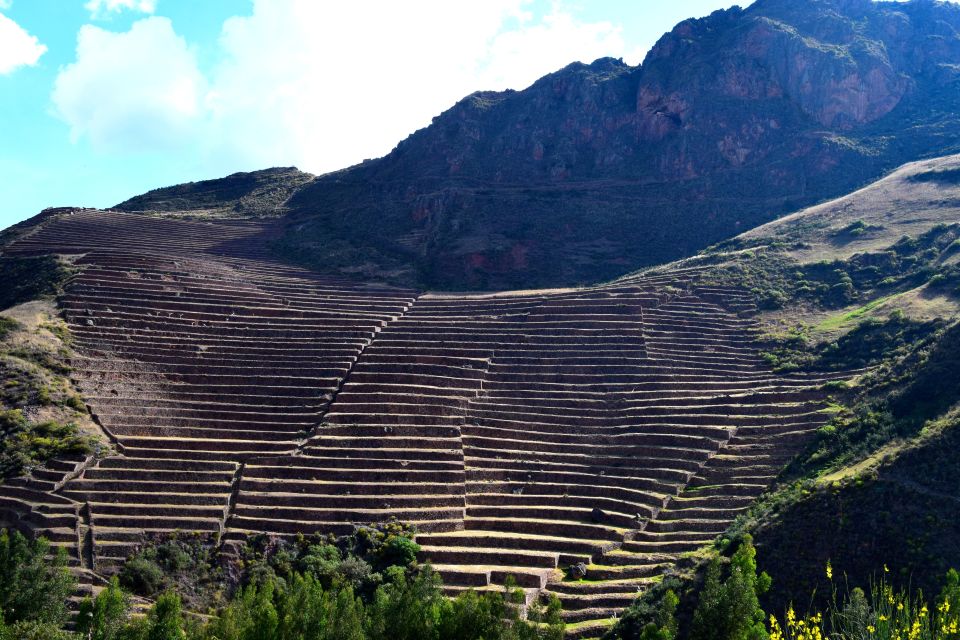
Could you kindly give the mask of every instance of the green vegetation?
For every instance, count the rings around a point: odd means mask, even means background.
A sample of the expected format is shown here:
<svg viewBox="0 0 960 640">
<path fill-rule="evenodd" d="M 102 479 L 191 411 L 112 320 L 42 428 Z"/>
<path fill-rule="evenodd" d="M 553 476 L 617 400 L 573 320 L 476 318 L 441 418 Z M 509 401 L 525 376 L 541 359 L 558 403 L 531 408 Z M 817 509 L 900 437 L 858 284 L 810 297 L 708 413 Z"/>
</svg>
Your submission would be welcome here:
<svg viewBox="0 0 960 640">
<path fill-rule="evenodd" d="M 225 604 L 227 596 L 249 585 L 275 580 L 287 581 L 296 573 L 313 575 L 326 589 L 336 583 L 349 584 L 359 596 L 369 599 L 378 586 L 384 583 L 384 572 L 391 567 L 416 568 L 416 555 L 420 548 L 413 542 L 413 530 L 400 523 L 394 522 L 358 528 L 354 534 L 340 537 L 317 535 L 286 539 L 260 534 L 250 536 L 242 544 L 224 551 L 219 548 L 214 537 L 197 533 L 167 534 L 148 539 L 139 551 L 128 559 L 119 575 L 121 585 L 137 595 L 152 597 L 163 591 L 175 590 L 183 597 L 188 608 L 195 611 L 211 611 Z"/>
<path fill-rule="evenodd" d="M 39 335 L 61 325 L 55 323 L 32 330 L 18 322 L 0 315 L 0 480 L 20 475 L 27 469 L 62 455 L 90 453 L 94 447 L 94 439 L 81 431 L 79 424 L 87 415 L 86 405 L 73 391 L 67 378 L 70 369 L 67 363 L 70 353 L 59 338 Z"/>
<path fill-rule="evenodd" d="M 94 443 L 89 436 L 82 435 L 75 423 L 62 424 L 54 421 L 34 422 L 28 421 L 20 409 L 0 411 L 0 479 L 21 475 L 26 468 L 37 465 L 62 455 L 91 453 Z"/>
<path fill-rule="evenodd" d="M 78 422 L 88 412 L 82 400 L 73 392 L 65 376 L 68 369 L 65 364 L 68 354 L 64 351 L 52 351 L 45 347 L 20 343 L 12 347 L 7 339 L 25 330 L 20 324 L 11 321 L 0 324 L 9 328 L 0 339 L 0 480 L 20 475 L 27 469 L 62 455 L 90 453 L 94 447 L 94 438 L 81 432 Z M 39 416 L 39 410 L 49 410 L 44 416 L 28 420 L 27 415 Z"/>
<path fill-rule="evenodd" d="M 6 309 L 21 303 L 47 297 L 58 295 L 67 279 L 72 275 L 70 270 L 52 256 L 18 258 L 8 257 L 0 258 L 0 282 L 5 283 L 0 293 L 0 309 Z"/>
<path fill-rule="evenodd" d="M 20 328 L 20 324 L 12 319 L 0 316 L 0 340 L 4 340 L 11 333 Z"/>
<path fill-rule="evenodd" d="M 881 640 L 952 640 L 960 636 L 960 575 L 952 568 L 947 574 L 941 592 L 934 602 L 928 602 L 920 591 L 912 592 L 906 589 L 895 590 L 887 581 L 886 565 L 879 581 L 871 585 L 868 595 L 861 587 L 848 590 L 839 600 L 837 584 L 833 580 L 833 569 L 829 561 L 824 569 L 832 589 L 832 599 L 825 611 L 819 611 L 798 617 L 791 605 L 781 619 L 771 615 L 769 640 L 821 640 L 827 638 L 842 640 L 876 639 Z"/>
<path fill-rule="evenodd" d="M 789 260 L 784 253 L 787 244 L 756 239 L 745 241 L 737 239 L 722 245 L 727 250 L 751 249 L 735 254 L 734 258 L 713 267 L 702 283 L 744 287 L 752 292 L 759 308 L 763 310 L 775 310 L 791 305 L 804 304 L 826 309 L 840 309 L 862 300 L 868 301 L 863 306 L 829 321 L 821 330 L 834 329 L 851 320 L 855 320 L 896 294 L 933 282 L 940 283 L 941 292 L 952 294 L 956 291 L 957 268 L 942 264 L 943 260 L 957 252 L 960 224 L 940 224 L 916 238 L 904 237 L 883 251 L 856 254 L 848 259 L 798 265 Z"/>
<path fill-rule="evenodd" d="M 885 318 L 869 318 L 862 321 L 852 330 L 829 342 L 816 342 L 816 331 L 807 326 L 799 325 L 786 333 L 778 336 L 768 336 L 762 356 L 778 372 L 803 370 L 810 371 L 851 371 L 873 366 L 885 361 L 892 362 L 926 347 L 936 339 L 938 330 L 943 329 L 943 322 L 932 321 L 920 322 L 909 319 L 901 312 L 895 311 Z"/>
<path fill-rule="evenodd" d="M 891 558 L 895 574 L 932 594 L 938 591 L 937 577 L 960 562 L 960 521 L 956 518 L 960 471 L 954 453 L 960 445 L 960 327 L 950 319 L 921 320 L 925 298 L 960 296 L 960 266 L 953 264 L 960 246 L 960 224 L 940 225 L 915 238 L 904 237 L 884 250 L 813 264 L 796 264 L 786 252 L 791 238 L 771 243 L 768 239 L 733 241 L 694 262 L 708 267 L 696 284 L 748 287 L 773 332 L 762 337 L 764 360 L 779 372 L 849 372 L 849 377 L 824 384 L 827 422 L 782 472 L 774 489 L 754 504 L 718 541 L 710 554 L 725 553 L 752 535 L 762 560 L 758 568 L 781 578 L 758 600 L 766 611 L 784 611 L 791 601 L 828 611 L 830 590 L 823 585 L 822 568 L 831 557 L 844 574 L 863 585 L 869 581 L 878 557 Z M 721 557 L 712 563 L 701 559 L 692 574 L 672 579 L 670 590 L 678 595 L 677 615 L 681 628 L 676 637 L 689 637 L 707 573 L 713 594 L 723 578 L 715 572 L 729 563 Z M 664 626 L 652 618 L 665 602 L 665 590 L 653 588 L 633 606 L 610 637 L 639 638 L 645 625 Z M 769 627 L 763 632 L 777 638 L 805 638 L 781 615 L 777 628 Z M 869 225 L 854 223 L 833 235 L 837 242 L 871 232 Z M 824 619 L 823 637 L 868 638 L 833 626 Z M 720 629 L 715 619 L 709 628 Z"/>
<path fill-rule="evenodd" d="M 231 599 L 202 620 L 185 609 L 180 595 L 171 588 L 160 593 L 144 617 L 133 614 L 129 595 L 121 588 L 125 578 L 115 578 L 93 599 L 84 600 L 76 618 L 76 634 L 62 631 L 67 618 L 65 600 L 76 589 L 62 551 L 51 555 L 47 542 L 28 543 L 19 533 L 0 535 L 0 640 L 82 640 L 392 640 L 563 640 L 564 628 L 556 600 L 545 607 L 529 606 L 527 620 L 521 619 L 523 592 L 508 585 L 503 591 L 482 592 L 466 591 L 453 600 L 444 595 L 438 573 L 416 564 L 416 547 L 407 528 L 398 525 L 364 528 L 357 535 L 325 541 L 300 539 L 288 547 L 260 536 L 249 545 L 253 566 L 239 560 L 247 584 L 239 586 Z M 165 580 L 165 569 L 177 574 L 203 562 L 185 557 L 189 546 L 172 539 L 151 546 L 137 562 L 153 562 Z M 350 576 L 361 557 L 340 555 L 342 548 L 355 549 L 372 563 L 359 582 Z"/>
<path fill-rule="evenodd" d="M 759 599 L 770 588 L 771 580 L 767 574 L 757 571 L 756 550 L 748 534 L 729 559 L 715 552 L 709 562 L 700 566 L 700 573 L 685 581 L 673 577 L 641 596 L 624 614 L 619 622 L 604 636 L 604 640 L 673 640 L 678 637 L 693 640 L 759 640 L 767 638 L 765 622 L 767 618 Z"/>
<path fill-rule="evenodd" d="M 862 220 L 856 220 L 834 233 L 834 238 L 839 242 L 850 241 L 874 231 L 880 231 L 884 227 L 869 224 Z"/>
<path fill-rule="evenodd" d="M 746 536 L 730 560 L 725 579 L 719 558 L 714 558 L 707 567 L 705 580 L 692 621 L 690 633 L 691 640 L 715 640 L 719 638 L 734 640 L 758 640 L 766 637 L 764 622 L 766 616 L 759 603 L 759 598 L 770 588 L 771 578 L 765 573 L 757 574 L 756 553 L 750 537 Z"/>
<path fill-rule="evenodd" d="M 842 361 L 850 363 L 849 353 L 855 354 L 855 362 L 874 363 L 889 348 L 888 359 L 860 380 L 855 393 L 848 394 L 849 408 L 838 412 L 828 425 L 819 431 L 815 440 L 787 471 L 788 477 L 809 477 L 853 463 L 895 439 L 909 439 L 919 435 L 924 425 L 946 413 L 960 397 L 960 324 L 927 333 L 928 328 L 911 326 L 901 317 L 894 317 L 885 322 L 866 324 L 859 335 L 851 335 L 847 358 Z"/>
<path fill-rule="evenodd" d="M 43 539 L 30 542 L 19 533 L 0 530 L 0 639 L 18 640 L 24 637 L 42 639 L 55 638 L 59 628 L 67 619 L 66 600 L 75 590 L 75 584 L 68 570 L 66 553 L 61 549 L 54 551 Z"/>
<path fill-rule="evenodd" d="M 604 640 L 821 640 L 829 638 L 836 640 L 954 640 L 960 636 L 960 575 L 953 569 L 946 571 L 945 579 L 938 579 L 939 596 L 929 602 L 922 590 L 894 589 L 891 570 L 886 564 L 871 573 L 867 589 L 851 587 L 847 576 L 841 576 L 829 558 L 817 567 L 825 591 L 820 594 L 806 582 L 803 601 L 809 608 L 805 614 L 797 615 L 793 601 L 784 605 L 782 615 L 765 613 L 762 597 L 774 581 L 764 573 L 757 570 L 756 549 L 747 535 L 729 560 L 718 554 L 686 583 L 674 578 L 669 589 L 651 590 L 639 599 L 605 636 Z"/>
</svg>

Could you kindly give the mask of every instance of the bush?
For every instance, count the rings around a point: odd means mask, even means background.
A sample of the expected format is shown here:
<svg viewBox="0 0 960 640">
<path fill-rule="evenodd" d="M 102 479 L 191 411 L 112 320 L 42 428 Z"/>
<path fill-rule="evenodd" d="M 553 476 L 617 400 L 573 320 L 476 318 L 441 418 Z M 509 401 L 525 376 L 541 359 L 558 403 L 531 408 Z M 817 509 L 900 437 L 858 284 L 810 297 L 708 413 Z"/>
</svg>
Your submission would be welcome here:
<svg viewBox="0 0 960 640">
<path fill-rule="evenodd" d="M 0 620 L 0 640 L 83 640 L 80 636 L 62 629 L 55 624 L 32 621 L 22 621 L 6 627 Z"/>
<path fill-rule="evenodd" d="M 416 562 L 417 555 L 420 550 L 420 546 L 409 537 L 399 536 L 393 536 L 388 539 L 379 555 L 379 559 L 382 565 L 387 566 L 407 566 Z"/>
<path fill-rule="evenodd" d="M 142 557 L 133 557 L 125 563 L 119 575 L 120 584 L 137 594 L 145 596 L 151 596 L 160 592 L 164 585 L 164 572 L 155 562 Z"/>
<path fill-rule="evenodd" d="M 129 608 L 129 600 L 125 593 L 120 589 L 118 579 L 114 577 L 106 589 L 100 592 L 94 600 L 87 598 L 81 604 L 77 617 L 77 630 L 88 640 L 119 640 L 126 624 Z"/>
<path fill-rule="evenodd" d="M 19 323 L 9 318 L 0 315 L 0 340 L 5 339 L 7 335 L 14 331 L 20 327 Z"/>
<path fill-rule="evenodd" d="M 0 617 L 8 623 L 29 622 L 57 625 L 64 623 L 67 615 L 66 602 L 76 589 L 76 583 L 69 571 L 66 552 L 61 548 L 53 550 L 45 539 L 39 538 L 31 542 L 18 532 L 10 533 L 6 530 L 0 530 Z"/>
<path fill-rule="evenodd" d="M 43 463 L 61 455 L 90 453 L 92 449 L 91 438 L 81 434 L 76 424 L 72 423 L 63 424 L 52 421 L 37 423 L 29 423 L 19 410 L 0 412 L 0 431 L 4 436 L 0 441 L 0 478 L 17 476 L 23 473 L 26 467 Z"/>
</svg>

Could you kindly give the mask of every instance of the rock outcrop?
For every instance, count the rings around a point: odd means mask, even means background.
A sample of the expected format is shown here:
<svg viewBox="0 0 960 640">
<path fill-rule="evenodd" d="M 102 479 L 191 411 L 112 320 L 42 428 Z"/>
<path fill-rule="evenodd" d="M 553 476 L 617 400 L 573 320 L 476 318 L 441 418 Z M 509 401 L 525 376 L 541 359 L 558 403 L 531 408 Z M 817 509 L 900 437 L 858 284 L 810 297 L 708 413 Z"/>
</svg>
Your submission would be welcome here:
<svg viewBox="0 0 960 640">
<path fill-rule="evenodd" d="M 868 0 L 760 0 L 747 9 L 735 8 L 681 23 L 657 43 L 641 66 L 632 67 L 612 58 L 570 65 L 521 91 L 481 92 L 467 97 L 397 146 L 387 157 L 320 177 L 298 189 L 288 204 L 293 211 L 285 249 L 302 261 L 330 269 L 361 262 L 415 283 L 438 287 L 476 289 L 577 284 L 615 276 L 645 265 L 678 257 L 805 205 L 839 195 L 906 161 L 960 150 L 956 105 L 960 90 L 960 7 L 943 1 L 875 2 Z"/>
</svg>

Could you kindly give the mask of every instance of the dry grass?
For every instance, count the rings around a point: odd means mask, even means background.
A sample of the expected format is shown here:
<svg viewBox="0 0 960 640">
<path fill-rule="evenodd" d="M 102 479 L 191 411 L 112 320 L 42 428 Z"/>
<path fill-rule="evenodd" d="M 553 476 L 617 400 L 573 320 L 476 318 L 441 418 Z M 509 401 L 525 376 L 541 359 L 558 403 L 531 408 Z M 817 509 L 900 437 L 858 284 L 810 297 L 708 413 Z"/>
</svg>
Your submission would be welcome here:
<svg viewBox="0 0 960 640">
<path fill-rule="evenodd" d="M 761 226 L 740 236 L 745 241 L 761 238 L 799 239 L 807 246 L 790 250 L 788 254 L 803 265 L 824 260 L 845 260 L 857 253 L 882 251 L 905 235 L 917 236 L 942 223 L 955 223 L 960 217 L 960 182 L 921 179 L 936 172 L 960 170 L 960 155 L 911 163 L 900 168 L 885 178 L 862 189 L 838 199 L 809 208 Z M 861 220 L 869 228 L 860 235 L 848 236 L 842 230 Z"/>
<path fill-rule="evenodd" d="M 21 350 L 46 353 L 56 356 L 69 348 L 60 337 L 68 335 L 66 325 L 56 312 L 55 302 L 48 300 L 37 300 L 15 306 L 0 312 L 0 315 L 16 321 L 20 326 L 9 334 L 3 342 L 4 351 L 14 351 Z M 105 442 L 109 441 L 106 435 L 87 413 L 76 411 L 66 406 L 53 405 L 46 406 L 32 406 L 23 411 L 31 421 L 38 422 L 52 421 L 62 423 L 74 422 L 81 432 L 101 438 Z M 56 376 L 58 380 L 50 381 L 63 386 L 67 394 L 80 395 L 66 376 Z M 48 371 L 45 376 L 51 375 Z"/>
</svg>

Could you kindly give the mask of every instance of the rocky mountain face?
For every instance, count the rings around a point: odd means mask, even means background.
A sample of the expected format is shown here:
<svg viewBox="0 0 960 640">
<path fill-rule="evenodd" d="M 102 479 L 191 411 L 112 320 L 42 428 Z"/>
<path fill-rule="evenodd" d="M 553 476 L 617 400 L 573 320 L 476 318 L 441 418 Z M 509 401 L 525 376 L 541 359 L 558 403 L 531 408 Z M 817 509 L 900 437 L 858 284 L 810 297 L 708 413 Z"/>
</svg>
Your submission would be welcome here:
<svg viewBox="0 0 960 640">
<path fill-rule="evenodd" d="M 565 285 L 594 281 L 685 254 L 807 204 L 843 193 L 905 161 L 959 150 L 960 6 L 926 0 L 903 3 L 862 0 L 760 0 L 745 10 L 736 8 L 682 23 L 659 41 L 639 68 L 611 59 L 571 65 L 518 92 L 472 94 L 398 145 L 387 157 L 318 178 L 298 191 L 290 203 L 294 213 L 285 249 L 299 258 L 321 266 L 391 271 L 433 287 L 470 288 Z"/>
<path fill-rule="evenodd" d="M 735 8 L 679 24 L 656 44 L 642 64 L 635 68 L 613 59 L 572 65 L 541 79 L 523 91 L 481 92 L 470 95 L 402 142 L 388 156 L 297 185 L 283 206 L 288 226 L 279 250 L 298 261 L 326 270 L 360 273 L 433 288 L 482 289 L 572 285 L 614 277 L 644 266 L 677 258 L 799 208 L 846 192 L 909 160 L 960 152 L 960 5 L 930 0 L 875 2 L 871 0 L 759 0 L 747 9 Z"/>
</svg>

